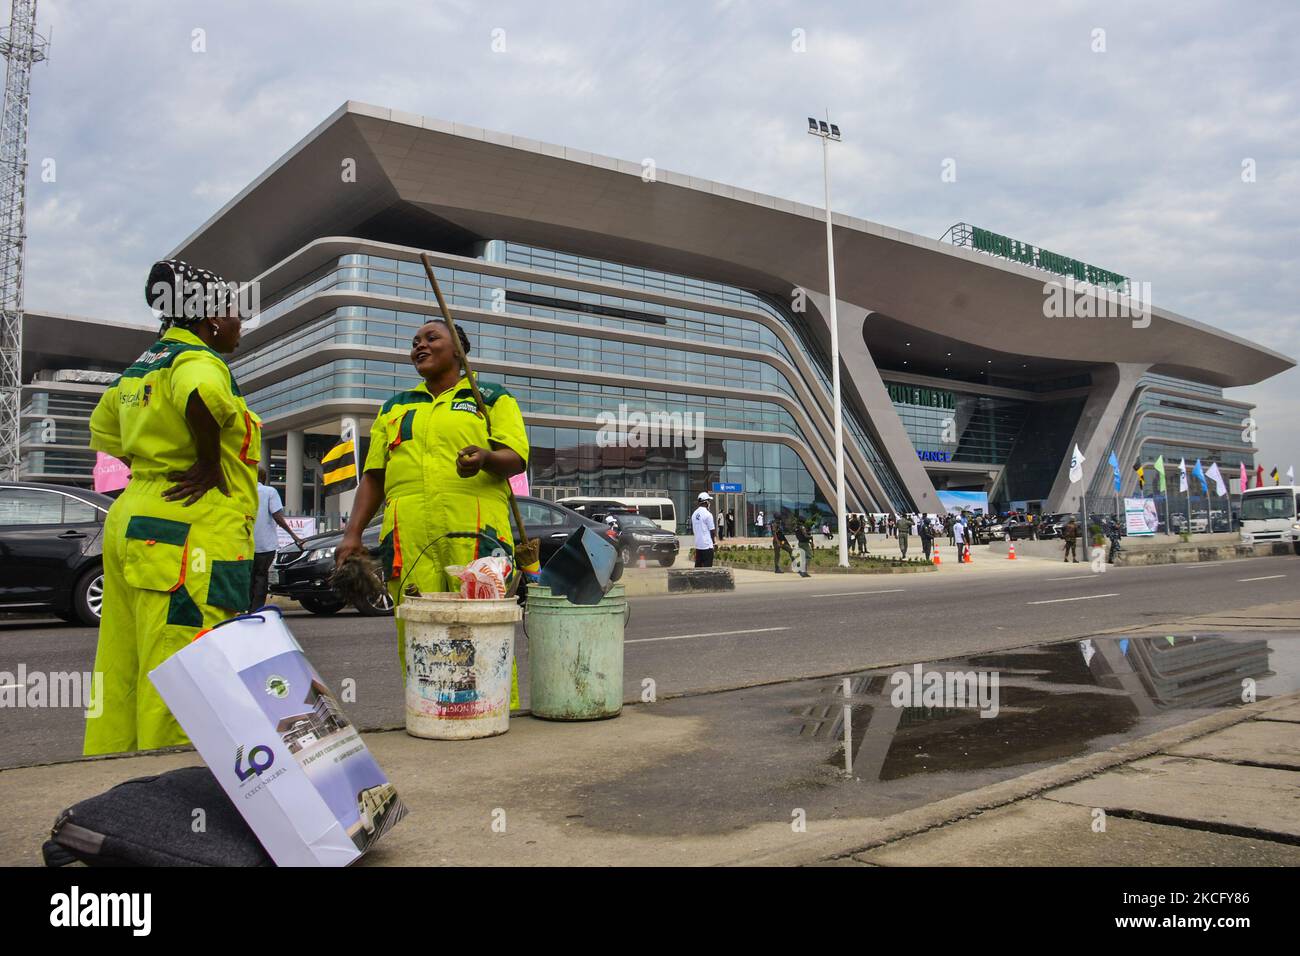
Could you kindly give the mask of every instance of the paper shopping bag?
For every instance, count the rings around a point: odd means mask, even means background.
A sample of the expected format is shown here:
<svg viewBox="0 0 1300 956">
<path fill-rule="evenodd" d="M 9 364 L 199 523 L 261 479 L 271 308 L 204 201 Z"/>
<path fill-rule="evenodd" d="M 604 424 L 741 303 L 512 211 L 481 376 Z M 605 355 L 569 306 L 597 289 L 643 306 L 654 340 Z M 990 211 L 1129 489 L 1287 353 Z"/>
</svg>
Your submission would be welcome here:
<svg viewBox="0 0 1300 956">
<path fill-rule="evenodd" d="M 407 813 L 395 790 L 284 623 L 281 612 L 269 605 L 255 613 L 234 618 L 207 632 L 150 672 L 150 679 L 228 795 L 278 866 L 345 866 L 356 860 Z"/>
</svg>

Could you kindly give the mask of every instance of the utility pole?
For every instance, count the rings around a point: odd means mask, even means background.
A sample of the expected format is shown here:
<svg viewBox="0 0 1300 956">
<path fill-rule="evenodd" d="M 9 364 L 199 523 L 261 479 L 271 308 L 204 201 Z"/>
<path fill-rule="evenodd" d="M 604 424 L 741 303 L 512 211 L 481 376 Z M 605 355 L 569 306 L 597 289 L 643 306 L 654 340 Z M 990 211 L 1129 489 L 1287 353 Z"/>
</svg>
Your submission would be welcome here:
<svg viewBox="0 0 1300 956">
<path fill-rule="evenodd" d="M 842 408 L 837 313 L 837 296 L 835 280 L 833 237 L 829 175 L 829 142 L 842 140 L 839 126 L 829 123 L 829 115 L 824 122 L 808 117 L 808 133 L 822 138 L 825 200 L 829 311 L 834 419 L 834 435 L 837 529 L 839 549 L 839 566 L 847 568 L 850 563 L 847 537 Z"/>
<path fill-rule="evenodd" d="M 0 53 L 6 60 L 5 88 L 0 120 L 0 480 L 18 480 L 20 467 L 20 421 L 22 386 L 23 265 L 25 237 L 25 196 L 31 67 L 46 58 L 49 43 L 35 32 L 36 0 L 12 0 L 11 21 L 8 30 L 0 34 Z"/>
</svg>

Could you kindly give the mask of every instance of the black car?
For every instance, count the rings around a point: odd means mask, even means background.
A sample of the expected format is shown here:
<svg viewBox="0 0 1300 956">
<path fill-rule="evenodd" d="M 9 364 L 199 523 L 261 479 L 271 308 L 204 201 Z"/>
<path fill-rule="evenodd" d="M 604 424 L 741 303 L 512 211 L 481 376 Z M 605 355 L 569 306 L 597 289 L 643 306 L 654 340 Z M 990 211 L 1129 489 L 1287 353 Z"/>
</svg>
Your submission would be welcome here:
<svg viewBox="0 0 1300 956">
<path fill-rule="evenodd" d="M 312 536 L 306 539 L 302 550 L 295 546 L 279 550 L 269 571 L 268 589 L 271 594 L 288 597 L 299 602 L 305 609 L 314 614 L 334 614 L 347 605 L 334 593 L 329 582 L 335 567 L 334 554 L 343 537 L 341 530 Z M 385 588 L 373 603 L 362 602 L 355 605 L 362 615 L 372 616 L 393 614 L 393 601 Z M 380 545 L 381 520 L 377 518 L 364 529 L 361 542 L 373 553 L 377 553 Z"/>
<path fill-rule="evenodd" d="M 102 537 L 104 519 L 113 501 L 108 496 L 70 486 L 16 482 L 0 482 L 0 610 L 51 612 L 73 623 L 95 626 L 99 625 L 103 596 Z"/>
<path fill-rule="evenodd" d="M 1043 539 L 1060 539 L 1061 531 L 1071 518 L 1078 519 L 1078 515 L 1074 513 L 1055 513 L 1041 516 L 1038 522 L 1038 538 Z"/>
<path fill-rule="evenodd" d="M 644 555 L 648 560 L 657 560 L 662 567 L 672 567 L 679 552 L 680 544 L 677 535 L 660 527 L 657 522 L 638 514 L 614 514 L 605 520 L 617 532 L 617 544 L 620 562 L 626 567 L 633 565 Z"/>
<path fill-rule="evenodd" d="M 279 551 L 270 571 L 269 592 L 295 600 L 313 614 L 334 614 L 347 605 L 330 588 L 329 581 L 334 569 L 334 554 L 344 535 L 339 531 L 314 536 L 306 540 L 303 550 L 293 546 Z M 541 564 L 545 564 L 580 525 L 616 541 L 617 534 L 607 525 L 587 518 L 564 506 L 532 497 L 518 497 L 518 503 L 529 538 L 539 541 Z M 385 590 L 374 604 L 356 604 L 358 612 L 367 615 L 392 615 L 394 605 Z M 363 532 L 362 542 L 373 554 L 379 549 L 381 522 L 377 517 Z M 621 575 L 621 563 L 614 571 L 615 580 Z"/>
<path fill-rule="evenodd" d="M 1034 525 L 1024 520 L 1009 518 L 991 527 L 991 538 L 995 540 L 1004 540 L 1011 541 L 1032 539 L 1034 535 Z"/>
</svg>

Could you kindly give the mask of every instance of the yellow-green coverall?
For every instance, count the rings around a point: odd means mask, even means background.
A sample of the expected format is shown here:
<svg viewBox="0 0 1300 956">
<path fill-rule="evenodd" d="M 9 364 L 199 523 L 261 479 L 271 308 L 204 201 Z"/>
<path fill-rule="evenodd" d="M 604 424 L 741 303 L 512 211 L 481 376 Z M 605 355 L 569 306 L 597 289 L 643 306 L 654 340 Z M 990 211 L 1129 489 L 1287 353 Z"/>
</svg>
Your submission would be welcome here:
<svg viewBox="0 0 1300 956">
<path fill-rule="evenodd" d="M 224 360 L 190 331 L 172 327 L 105 392 L 90 419 L 92 447 L 130 463 L 132 478 L 106 517 L 103 542 L 104 594 L 95 670 L 103 675 L 103 703 L 100 716 L 87 719 L 83 752 L 89 755 L 187 744 L 187 737 L 150 682 L 147 673 L 193 639 L 198 632 L 247 609 L 253 555 L 252 526 L 257 507 L 256 467 L 261 451 L 260 420 L 249 411 Z M 185 414 L 190 395 L 196 391 L 220 428 L 221 468 L 229 495 L 214 487 L 192 506 L 164 499 L 163 491 L 177 483 L 166 475 L 193 467 L 198 451 Z"/>
<path fill-rule="evenodd" d="M 515 451 L 527 463 L 529 448 L 522 414 L 515 399 L 499 385 L 478 382 L 491 422 L 491 434 L 477 407 L 467 378 L 462 377 L 456 385 L 434 397 L 424 383 L 393 396 L 381 409 L 372 426 L 364 471 L 381 470 L 385 473 L 385 508 L 381 533 L 381 559 L 394 603 L 399 605 L 411 584 L 422 593 L 459 590 L 459 581 L 448 577 L 444 567 L 465 565 L 477 557 L 491 554 L 493 538 L 501 543 L 506 554 L 513 554 L 514 543 L 510 521 L 508 480 L 483 470 L 471 478 L 460 478 L 456 468 L 457 453 L 466 446 L 490 447 L 494 443 Z M 404 624 L 397 619 L 399 660 L 406 675 Z M 449 532 L 482 532 L 477 538 L 442 537 Z M 518 707 L 517 668 L 512 681 L 512 707 Z"/>
</svg>

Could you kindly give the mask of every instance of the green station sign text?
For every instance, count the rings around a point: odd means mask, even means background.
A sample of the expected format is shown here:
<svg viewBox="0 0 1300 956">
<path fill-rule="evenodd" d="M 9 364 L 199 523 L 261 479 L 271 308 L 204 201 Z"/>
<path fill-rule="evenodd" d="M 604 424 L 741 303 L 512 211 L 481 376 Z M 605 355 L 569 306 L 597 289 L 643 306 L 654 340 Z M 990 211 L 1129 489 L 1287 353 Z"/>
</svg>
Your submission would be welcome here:
<svg viewBox="0 0 1300 956">
<path fill-rule="evenodd" d="M 980 228 L 971 226 L 970 230 L 971 236 L 971 246 L 977 250 L 1048 271 L 1059 275 L 1071 277 L 1078 281 L 1115 289 L 1120 292 L 1127 292 L 1128 278 L 1124 276 L 1039 247 Z"/>
<path fill-rule="evenodd" d="M 892 402 L 899 404 L 948 409 L 955 409 L 955 396 L 953 392 L 939 390 L 930 388 L 897 384 L 887 384 L 887 389 Z"/>
</svg>

